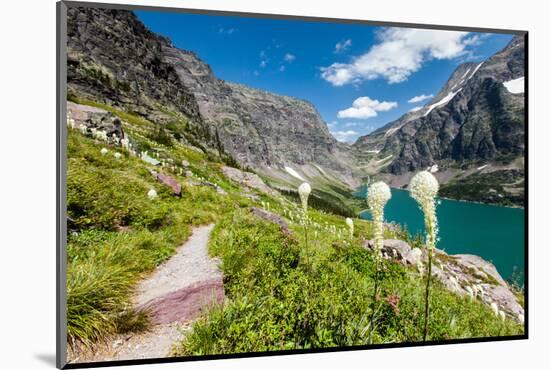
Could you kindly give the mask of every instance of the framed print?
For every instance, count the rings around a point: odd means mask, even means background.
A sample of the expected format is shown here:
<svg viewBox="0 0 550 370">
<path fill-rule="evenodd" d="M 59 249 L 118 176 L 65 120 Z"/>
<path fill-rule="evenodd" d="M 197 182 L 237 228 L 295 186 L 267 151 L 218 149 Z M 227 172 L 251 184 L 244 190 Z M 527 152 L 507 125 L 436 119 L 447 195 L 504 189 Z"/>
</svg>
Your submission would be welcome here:
<svg viewBox="0 0 550 370">
<path fill-rule="evenodd" d="M 58 4 L 58 337 L 58 368 L 72 368 L 288 354 L 521 339 L 527 338 L 527 219 L 528 35 L 526 31 L 292 16 L 63 1 Z"/>
</svg>

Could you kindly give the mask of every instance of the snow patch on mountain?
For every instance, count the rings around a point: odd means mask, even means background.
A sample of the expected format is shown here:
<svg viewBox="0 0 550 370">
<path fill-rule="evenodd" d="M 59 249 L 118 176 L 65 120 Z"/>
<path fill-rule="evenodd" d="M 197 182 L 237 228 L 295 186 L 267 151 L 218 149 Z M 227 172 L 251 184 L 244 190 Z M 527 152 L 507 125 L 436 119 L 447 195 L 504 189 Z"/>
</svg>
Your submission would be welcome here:
<svg viewBox="0 0 550 370">
<path fill-rule="evenodd" d="M 446 96 L 442 99 L 435 103 L 429 106 L 427 112 L 423 115 L 424 117 L 428 115 L 433 109 L 444 106 L 445 105 L 453 99 L 462 89 L 462 87 L 455 92 L 451 92 Z"/>
<path fill-rule="evenodd" d="M 306 181 L 299 173 L 292 168 L 287 166 L 285 166 L 285 171 L 292 176 L 302 181 Z"/>
<path fill-rule="evenodd" d="M 503 83 L 504 86 L 510 93 L 515 94 L 524 93 L 524 78 L 522 75 L 522 77 L 504 82 Z"/>
<path fill-rule="evenodd" d="M 467 70 L 461 78 L 462 80 L 467 76 L 471 69 L 472 68 L 468 68 Z"/>
<path fill-rule="evenodd" d="M 472 78 L 479 69 L 483 64 L 485 62 L 482 62 L 478 64 L 472 73 L 468 78 L 468 80 Z"/>
</svg>

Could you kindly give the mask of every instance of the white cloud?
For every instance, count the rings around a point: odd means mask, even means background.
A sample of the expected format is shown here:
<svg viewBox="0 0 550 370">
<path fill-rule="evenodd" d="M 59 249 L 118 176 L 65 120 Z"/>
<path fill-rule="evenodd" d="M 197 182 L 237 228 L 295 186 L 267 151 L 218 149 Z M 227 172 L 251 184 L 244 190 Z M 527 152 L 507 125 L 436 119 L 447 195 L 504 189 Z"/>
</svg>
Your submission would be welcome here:
<svg viewBox="0 0 550 370">
<path fill-rule="evenodd" d="M 357 98 L 352 104 L 352 107 L 339 111 L 337 117 L 340 118 L 346 118 L 367 119 L 373 117 L 375 117 L 379 114 L 376 112 L 388 111 L 398 106 L 397 102 L 389 102 L 385 101 L 381 102 L 377 100 L 372 99 L 367 96 Z"/>
<path fill-rule="evenodd" d="M 288 63 L 289 63 L 293 62 L 296 58 L 296 56 L 290 53 L 286 53 L 284 56 L 283 60 Z"/>
<path fill-rule="evenodd" d="M 225 28 L 221 26 L 218 29 L 218 33 L 223 34 L 231 35 L 232 34 L 237 31 L 236 30 L 235 28 Z"/>
<path fill-rule="evenodd" d="M 254 76 L 259 76 L 259 73 L 256 69 L 253 73 Z"/>
<path fill-rule="evenodd" d="M 358 122 L 346 122 L 344 125 L 344 127 L 348 128 L 351 127 L 356 127 L 362 124 Z"/>
<path fill-rule="evenodd" d="M 262 50 L 260 53 L 259 58 L 260 56 L 260 61 L 259 65 L 261 68 L 265 68 L 267 66 L 269 59 L 267 56 L 266 52 Z"/>
<path fill-rule="evenodd" d="M 341 53 L 345 51 L 350 48 L 352 44 L 352 40 L 350 39 L 346 39 L 348 40 L 343 40 L 337 43 L 335 46 L 334 52 L 337 53 Z"/>
<path fill-rule="evenodd" d="M 428 95 L 422 94 L 414 97 L 408 100 L 408 103 L 418 103 L 428 99 L 430 99 L 434 97 L 433 93 Z"/>
<path fill-rule="evenodd" d="M 284 72 L 286 68 L 286 66 L 285 65 L 281 65 L 279 69 L 280 72 Z"/>
<path fill-rule="evenodd" d="M 410 112 L 416 112 L 422 109 L 424 107 L 422 106 L 416 106 L 418 107 L 413 107 L 413 108 L 408 111 Z"/>
<path fill-rule="evenodd" d="M 345 131 L 331 131 L 331 133 L 338 141 L 348 143 L 352 143 L 356 140 L 359 135 L 359 133 L 353 130 L 349 130 Z"/>
<path fill-rule="evenodd" d="M 389 28 L 382 31 L 378 34 L 379 42 L 370 48 L 368 52 L 352 59 L 350 63 L 335 63 L 327 67 L 321 68 L 322 78 L 335 86 L 340 86 L 353 83 L 380 78 L 384 78 L 391 84 L 406 81 L 411 74 L 419 70 L 426 61 L 433 59 L 453 59 L 467 53 L 466 48 L 478 42 L 476 36 L 468 37 L 466 32 L 419 29 Z"/>
</svg>

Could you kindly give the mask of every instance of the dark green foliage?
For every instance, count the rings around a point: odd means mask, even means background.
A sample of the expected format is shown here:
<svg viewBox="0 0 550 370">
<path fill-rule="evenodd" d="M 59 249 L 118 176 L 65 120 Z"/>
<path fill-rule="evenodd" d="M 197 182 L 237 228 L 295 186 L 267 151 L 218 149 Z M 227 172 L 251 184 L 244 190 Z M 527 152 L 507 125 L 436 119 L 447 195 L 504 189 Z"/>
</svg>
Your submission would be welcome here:
<svg viewBox="0 0 550 370">
<path fill-rule="evenodd" d="M 173 139 L 172 135 L 167 132 L 163 127 L 158 127 L 158 128 L 148 135 L 148 138 L 160 144 L 167 146 L 172 146 L 173 144 Z"/>
<path fill-rule="evenodd" d="M 102 84 L 109 87 L 112 87 L 112 80 L 110 76 L 106 73 L 99 69 L 95 68 L 90 68 L 83 67 L 82 72 L 86 75 L 98 81 Z"/>
<path fill-rule="evenodd" d="M 520 206 L 524 206 L 524 198 L 523 183 L 524 173 L 520 170 L 501 170 L 497 171 L 471 175 L 463 179 L 455 180 L 441 186 L 439 193 L 440 196 L 455 199 L 474 201 L 481 201 L 485 203 L 489 203 L 509 206 L 511 205 Z"/>
<path fill-rule="evenodd" d="M 313 208 L 345 217 L 355 217 L 356 212 L 337 197 L 327 192 L 317 189 L 313 189 L 308 202 L 309 206 Z M 298 202 L 299 202 L 299 195 L 297 191 L 289 189 L 278 189 L 282 194 Z"/>
</svg>

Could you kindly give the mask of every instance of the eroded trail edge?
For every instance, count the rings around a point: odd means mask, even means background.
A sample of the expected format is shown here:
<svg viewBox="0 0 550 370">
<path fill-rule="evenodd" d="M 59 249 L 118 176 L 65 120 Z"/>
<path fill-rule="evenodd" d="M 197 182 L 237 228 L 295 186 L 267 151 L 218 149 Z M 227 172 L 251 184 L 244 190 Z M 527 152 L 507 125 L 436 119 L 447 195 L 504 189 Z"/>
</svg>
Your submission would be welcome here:
<svg viewBox="0 0 550 370">
<path fill-rule="evenodd" d="M 170 356 L 172 347 L 190 328 L 190 323 L 199 316 L 204 309 L 214 304 L 222 302 L 224 298 L 223 275 L 219 267 L 219 259 L 208 257 L 208 242 L 214 224 L 194 228 L 190 238 L 182 245 L 178 249 L 175 255 L 161 265 L 149 276 L 138 284 L 133 300 L 136 310 L 147 310 L 151 324 L 150 331 L 139 334 L 127 334 L 119 336 L 112 341 L 108 348 L 90 354 L 90 358 L 80 358 L 79 361 L 104 361 L 157 358 Z"/>
</svg>

